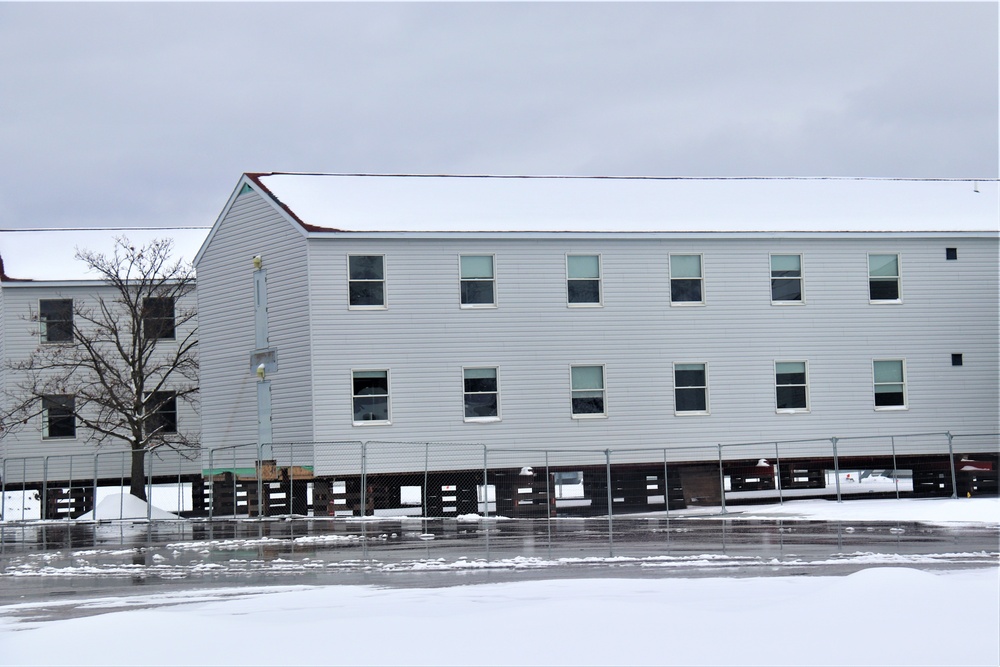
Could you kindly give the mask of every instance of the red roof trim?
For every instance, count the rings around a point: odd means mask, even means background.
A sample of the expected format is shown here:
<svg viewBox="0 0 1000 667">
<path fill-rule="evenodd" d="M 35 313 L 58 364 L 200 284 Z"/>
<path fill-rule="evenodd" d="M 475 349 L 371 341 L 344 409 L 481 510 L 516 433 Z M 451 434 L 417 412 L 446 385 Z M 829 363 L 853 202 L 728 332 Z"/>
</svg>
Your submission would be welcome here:
<svg viewBox="0 0 1000 667">
<path fill-rule="evenodd" d="M 7 275 L 4 268 L 4 264 L 2 256 L 0 256 L 0 282 L 34 282 L 30 279 L 26 279 L 14 278 Z"/>
<path fill-rule="evenodd" d="M 269 173 L 247 173 L 244 175 L 263 191 L 267 193 L 270 198 L 282 208 L 282 210 L 298 224 L 307 231 L 312 232 L 339 232 L 344 230 L 317 226 L 306 223 L 302 220 L 284 203 L 261 182 L 260 177 L 274 175 L 278 174 L 271 172 Z"/>
</svg>

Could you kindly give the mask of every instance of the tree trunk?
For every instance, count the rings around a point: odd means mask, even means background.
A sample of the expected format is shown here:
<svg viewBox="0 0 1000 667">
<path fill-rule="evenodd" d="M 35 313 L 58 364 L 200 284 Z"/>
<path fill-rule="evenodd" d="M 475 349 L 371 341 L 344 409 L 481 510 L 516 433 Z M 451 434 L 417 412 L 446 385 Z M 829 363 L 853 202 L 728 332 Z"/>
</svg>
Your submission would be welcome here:
<svg viewBox="0 0 1000 667">
<path fill-rule="evenodd" d="M 130 495 L 147 502 L 146 489 L 145 468 L 144 464 L 145 458 L 144 456 L 145 452 L 143 448 L 133 448 L 131 451 L 131 466 L 130 489 Z"/>
</svg>

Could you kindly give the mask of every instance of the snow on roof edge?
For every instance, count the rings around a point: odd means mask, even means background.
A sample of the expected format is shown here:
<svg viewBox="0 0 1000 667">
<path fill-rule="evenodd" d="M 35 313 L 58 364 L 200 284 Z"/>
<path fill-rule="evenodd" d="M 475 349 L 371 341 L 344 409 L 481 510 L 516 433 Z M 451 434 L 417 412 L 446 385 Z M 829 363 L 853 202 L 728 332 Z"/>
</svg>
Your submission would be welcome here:
<svg viewBox="0 0 1000 667">
<path fill-rule="evenodd" d="M 305 231 L 316 233 L 483 233 L 506 234 L 549 232 L 555 233 L 744 232 L 793 233 L 807 231 L 838 232 L 876 231 L 898 233 L 997 231 L 1000 208 L 996 179 L 962 178 L 808 177 L 559 176 L 523 176 L 431 174 L 338 174 L 279 172 L 253 172 L 244 175 Z"/>
</svg>

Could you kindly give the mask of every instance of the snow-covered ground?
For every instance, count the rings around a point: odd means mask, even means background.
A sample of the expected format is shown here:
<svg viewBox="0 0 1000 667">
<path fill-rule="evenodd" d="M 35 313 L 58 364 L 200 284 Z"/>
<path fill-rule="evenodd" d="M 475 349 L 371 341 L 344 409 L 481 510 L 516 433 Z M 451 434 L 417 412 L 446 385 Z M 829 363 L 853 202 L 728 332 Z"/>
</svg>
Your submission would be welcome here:
<svg viewBox="0 0 1000 667">
<path fill-rule="evenodd" d="M 847 576 L 711 578 L 617 578 L 534 580 L 431 588 L 383 588 L 368 586 L 314 586 L 233 588 L 94 599 L 65 599 L 0 607 L 0 665 L 73 664 L 213 664 L 453 664 L 648 665 L 1000 665 L 1000 572 L 995 551 L 986 568 L 928 572 L 912 567 L 875 566 Z M 786 518 L 1000 525 L 1000 499 L 800 501 L 738 509 L 743 517 L 780 515 Z"/>
</svg>

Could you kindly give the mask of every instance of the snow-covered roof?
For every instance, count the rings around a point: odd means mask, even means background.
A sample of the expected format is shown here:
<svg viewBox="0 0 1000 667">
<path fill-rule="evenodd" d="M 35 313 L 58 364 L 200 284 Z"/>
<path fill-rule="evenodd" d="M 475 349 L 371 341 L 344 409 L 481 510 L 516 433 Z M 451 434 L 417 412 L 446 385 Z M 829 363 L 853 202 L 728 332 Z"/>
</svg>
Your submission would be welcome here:
<svg viewBox="0 0 1000 667">
<path fill-rule="evenodd" d="M 789 178 L 544 177 L 266 173 L 246 176 L 309 232 L 472 232 L 476 233 L 533 232 L 917 232 L 946 231 L 997 232 L 1000 219 L 1000 191 L 997 180 L 947 179 Z"/>
<path fill-rule="evenodd" d="M 171 238 L 174 243 L 172 258 L 191 262 L 208 234 L 209 229 L 197 228 L 152 229 L 135 228 L 131 229 L 58 229 L 44 230 L 40 229 L 24 230 L 0 229 L 0 255 L 4 280 L 58 281 L 71 281 L 94 280 L 98 278 L 96 274 L 88 271 L 84 263 L 75 259 L 77 249 L 109 254 L 113 251 L 115 238 L 126 237 L 135 245 L 145 245 L 155 239 Z"/>
</svg>

